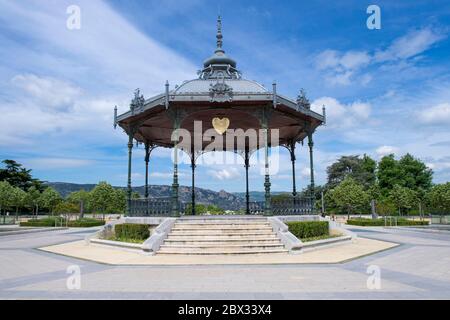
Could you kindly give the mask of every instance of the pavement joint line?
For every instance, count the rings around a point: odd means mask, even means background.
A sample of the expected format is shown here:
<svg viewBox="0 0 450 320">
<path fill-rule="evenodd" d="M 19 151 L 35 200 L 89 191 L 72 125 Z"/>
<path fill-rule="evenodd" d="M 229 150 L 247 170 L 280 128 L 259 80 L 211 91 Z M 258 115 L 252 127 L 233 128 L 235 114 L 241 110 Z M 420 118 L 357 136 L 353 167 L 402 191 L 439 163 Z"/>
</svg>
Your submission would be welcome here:
<svg viewBox="0 0 450 320">
<path fill-rule="evenodd" d="M 335 262 L 302 262 L 296 263 L 291 262 L 287 263 L 283 262 L 276 262 L 252 263 L 250 266 L 283 266 L 287 264 L 296 266 L 305 265 L 309 266 L 330 265 L 343 265 L 352 261 L 360 259 L 378 254 L 388 250 L 394 249 L 402 245 L 399 243 L 392 242 L 394 246 L 351 258 Z M 59 252 L 48 251 L 43 249 L 45 247 L 36 248 L 34 249 L 52 255 L 57 255 L 68 258 L 77 260 L 86 261 L 103 265 L 114 266 L 123 266 L 127 267 L 136 266 L 136 264 L 120 263 L 121 264 L 99 261 L 83 257 L 78 257 L 66 254 Z M 177 266 L 190 267 L 205 267 L 213 265 L 222 266 L 249 266 L 250 264 L 243 263 L 219 263 L 211 264 L 198 262 L 194 263 L 190 263 L 182 264 L 176 264 Z M 160 267 L 166 267 L 169 265 L 163 263 L 159 264 L 151 264 L 151 266 Z M 71 243 L 69 242 L 64 242 L 59 244 Z M 48 245 L 44 247 L 54 246 L 52 245 Z M 381 241 L 378 239 L 371 239 L 376 240 Z M 73 242 L 78 242 L 76 241 L 70 241 Z M 148 265 L 142 265 L 145 266 L 150 266 Z"/>
</svg>

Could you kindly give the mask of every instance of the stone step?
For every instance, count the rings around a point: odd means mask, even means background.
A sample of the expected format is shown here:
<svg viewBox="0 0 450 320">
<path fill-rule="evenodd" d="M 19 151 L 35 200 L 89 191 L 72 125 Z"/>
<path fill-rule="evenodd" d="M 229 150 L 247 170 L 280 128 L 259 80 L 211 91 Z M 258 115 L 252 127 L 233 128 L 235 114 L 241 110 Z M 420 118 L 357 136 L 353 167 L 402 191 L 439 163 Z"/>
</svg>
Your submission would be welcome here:
<svg viewBox="0 0 450 320">
<path fill-rule="evenodd" d="M 275 238 L 271 239 L 257 240 L 251 238 L 246 240 L 239 239 L 215 240 L 204 239 L 194 240 L 190 239 L 176 240 L 165 240 L 164 244 L 190 245 L 221 245 L 234 244 L 238 245 L 255 244 L 281 244 L 280 240 Z"/>
<path fill-rule="evenodd" d="M 266 222 L 267 223 L 175 223 L 173 227 L 174 228 L 221 228 L 225 227 L 228 228 L 241 227 L 241 228 L 245 227 L 249 227 L 256 228 L 261 227 L 266 228 L 271 226 L 270 224 Z"/>
<path fill-rule="evenodd" d="M 169 235 L 178 236 L 268 236 L 273 234 L 273 232 L 269 231 L 217 231 L 213 230 L 215 231 L 205 231 L 201 232 L 197 231 L 178 231 L 170 232 Z"/>
<path fill-rule="evenodd" d="M 274 249 L 276 248 L 281 249 L 285 248 L 281 243 L 269 244 L 253 244 L 249 243 L 241 244 L 216 244 L 195 244 L 191 245 L 183 244 L 165 244 L 161 245 L 160 249 L 219 249 L 250 249 L 248 248 L 257 249 Z"/>
<path fill-rule="evenodd" d="M 175 226 L 173 227 L 172 227 L 171 231 L 200 231 L 204 232 L 211 231 L 248 231 L 246 230 L 255 231 L 255 230 L 262 231 L 272 231 L 273 229 L 269 226 L 262 227 L 258 226 L 216 226 L 212 227 L 208 226 L 203 227 L 201 226 L 186 226 L 180 227 Z"/>
<path fill-rule="evenodd" d="M 194 219 L 196 220 L 178 220 L 177 219 L 176 224 L 204 224 L 202 225 L 209 224 L 266 224 L 268 223 L 267 219 L 255 220 L 238 220 L 232 219 L 212 220 L 200 220 Z"/>
<path fill-rule="evenodd" d="M 278 240 L 277 236 L 273 234 L 268 235 L 248 236 L 230 235 L 232 236 L 206 236 L 202 235 L 186 236 L 176 236 L 169 234 L 165 241 L 248 241 L 255 240 L 253 241 L 262 240 Z"/>
<path fill-rule="evenodd" d="M 211 218 L 186 218 L 182 217 L 176 221 L 164 242 L 156 254 L 163 255 L 200 255 L 253 254 L 284 253 L 288 252 L 280 240 L 274 232 L 267 218 L 257 217 L 251 217 L 221 218 L 217 217 Z"/>
<path fill-rule="evenodd" d="M 178 254 L 183 255 L 231 255 L 235 254 L 239 255 L 246 254 L 266 254 L 283 253 L 283 254 L 289 251 L 285 249 L 188 249 L 171 249 L 165 248 L 161 249 L 157 252 L 157 255 L 174 255 Z"/>
<path fill-rule="evenodd" d="M 207 221 L 203 222 L 199 221 L 191 221 L 185 222 L 179 221 L 175 222 L 175 226 L 218 226 L 229 225 L 234 226 L 238 225 L 248 226 L 246 225 L 265 226 L 269 226 L 270 224 L 267 220 L 265 221 L 231 221 L 225 220 L 227 221 Z"/>
</svg>

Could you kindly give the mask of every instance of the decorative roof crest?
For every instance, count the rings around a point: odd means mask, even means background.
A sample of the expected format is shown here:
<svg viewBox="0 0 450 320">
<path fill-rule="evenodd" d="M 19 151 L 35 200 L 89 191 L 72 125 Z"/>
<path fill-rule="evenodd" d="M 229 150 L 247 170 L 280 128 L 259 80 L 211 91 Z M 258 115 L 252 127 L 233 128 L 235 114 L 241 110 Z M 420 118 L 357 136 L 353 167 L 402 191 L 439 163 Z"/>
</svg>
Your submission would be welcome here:
<svg viewBox="0 0 450 320">
<path fill-rule="evenodd" d="M 300 91 L 300 93 L 297 98 L 297 106 L 300 107 L 307 109 L 310 109 L 310 101 L 307 99 L 305 90 L 302 88 Z"/>
<path fill-rule="evenodd" d="M 137 88 L 134 93 L 134 97 L 131 102 L 130 104 L 130 108 L 133 114 L 135 113 L 133 112 L 141 112 L 144 106 L 145 102 L 144 96 L 140 94 L 140 90 L 141 89 Z"/>
</svg>

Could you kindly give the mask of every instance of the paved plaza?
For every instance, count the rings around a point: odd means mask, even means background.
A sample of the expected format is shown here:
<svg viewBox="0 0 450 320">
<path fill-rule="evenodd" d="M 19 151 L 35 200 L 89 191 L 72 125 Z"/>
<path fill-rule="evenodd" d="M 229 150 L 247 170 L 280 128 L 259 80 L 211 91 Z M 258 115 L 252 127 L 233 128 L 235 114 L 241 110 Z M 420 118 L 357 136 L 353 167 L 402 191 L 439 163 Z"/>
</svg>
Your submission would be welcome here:
<svg viewBox="0 0 450 320">
<path fill-rule="evenodd" d="M 77 259 L 38 250 L 36 248 L 80 240 L 91 230 L 65 230 L 6 236 L 0 236 L 0 299 L 369 299 L 430 299 L 434 298 L 441 299 L 450 298 L 450 232 L 428 232 L 416 230 L 363 228 L 351 229 L 357 231 L 360 237 L 386 241 L 401 244 L 394 248 L 343 263 L 335 264 L 238 265 L 166 266 L 114 266 Z M 74 265 L 79 266 L 81 271 L 81 289 L 67 289 L 67 268 Z M 367 285 L 369 265 L 379 269 L 381 277 L 381 289 L 369 289 Z"/>
</svg>

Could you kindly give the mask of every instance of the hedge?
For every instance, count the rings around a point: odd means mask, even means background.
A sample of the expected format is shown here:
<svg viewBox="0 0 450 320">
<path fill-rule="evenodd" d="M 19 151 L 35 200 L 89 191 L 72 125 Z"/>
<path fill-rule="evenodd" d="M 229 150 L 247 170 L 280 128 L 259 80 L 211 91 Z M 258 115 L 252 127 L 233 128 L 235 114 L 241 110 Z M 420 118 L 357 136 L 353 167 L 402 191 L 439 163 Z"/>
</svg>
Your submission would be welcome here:
<svg viewBox="0 0 450 320">
<path fill-rule="evenodd" d="M 115 237 L 119 239 L 125 239 L 144 240 L 150 237 L 150 231 L 149 229 L 150 225 L 146 224 L 130 224 L 124 223 L 126 224 L 119 224 L 115 225 Z"/>
<path fill-rule="evenodd" d="M 347 224 L 349 225 L 364 226 L 385 226 L 385 222 L 384 218 L 380 219 L 372 219 L 356 218 L 358 219 L 353 219 L 347 220 Z M 417 221 L 409 220 L 402 218 L 398 219 L 397 220 L 397 225 L 400 226 L 414 226 L 427 225 L 430 223 L 427 221 Z M 388 218 L 386 222 L 388 227 L 389 226 L 391 225 L 391 222 L 389 218 Z M 392 220 L 392 224 L 395 225 L 395 222 L 393 218 Z"/>
<path fill-rule="evenodd" d="M 105 224 L 105 221 L 91 218 L 83 218 L 73 221 L 69 221 L 68 226 L 69 227 L 90 227 L 101 226 Z"/>
<path fill-rule="evenodd" d="M 25 222 L 20 222 L 20 226 L 27 227 L 55 227 L 59 227 L 61 226 L 66 227 L 66 219 L 59 217 L 47 217 L 49 218 L 37 219 L 32 219 Z M 67 224 L 68 227 L 92 227 L 104 225 L 105 223 L 104 221 L 90 218 L 83 218 L 73 221 L 69 221 Z"/>
<path fill-rule="evenodd" d="M 298 222 L 288 222 L 286 223 L 288 227 L 290 232 L 300 239 L 323 236 L 329 234 L 329 226 L 328 221 L 302 221 Z"/>
</svg>

